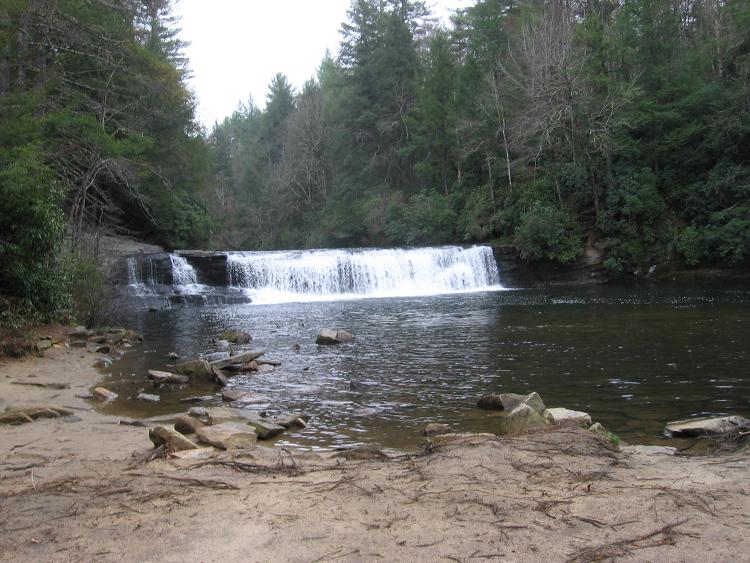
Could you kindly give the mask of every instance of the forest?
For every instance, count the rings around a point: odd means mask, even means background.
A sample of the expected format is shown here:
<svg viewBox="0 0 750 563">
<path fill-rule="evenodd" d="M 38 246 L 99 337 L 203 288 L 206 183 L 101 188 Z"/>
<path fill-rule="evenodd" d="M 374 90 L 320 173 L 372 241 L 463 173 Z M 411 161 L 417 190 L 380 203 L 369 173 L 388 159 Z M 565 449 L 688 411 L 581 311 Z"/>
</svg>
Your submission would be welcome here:
<svg viewBox="0 0 750 563">
<path fill-rule="evenodd" d="M 0 10 L 0 309 L 22 308 L 51 318 L 68 312 L 76 284 L 97 274 L 99 234 L 127 234 L 172 248 L 261 249 L 414 245 L 485 242 L 514 244 L 523 260 L 569 263 L 593 246 L 605 252 L 605 268 L 628 275 L 669 259 L 691 267 L 745 268 L 750 261 L 750 3 L 745 0 L 480 0 L 452 16 L 450 26 L 441 26 L 422 2 L 411 0 L 352 0 L 336 55 L 327 55 L 298 91 L 281 72 L 271 81 L 265 101 L 247 100 L 209 132 L 198 125 L 175 7 L 167 0 L 6 0 Z M 250 73 L 253 54 L 246 53 Z"/>
</svg>

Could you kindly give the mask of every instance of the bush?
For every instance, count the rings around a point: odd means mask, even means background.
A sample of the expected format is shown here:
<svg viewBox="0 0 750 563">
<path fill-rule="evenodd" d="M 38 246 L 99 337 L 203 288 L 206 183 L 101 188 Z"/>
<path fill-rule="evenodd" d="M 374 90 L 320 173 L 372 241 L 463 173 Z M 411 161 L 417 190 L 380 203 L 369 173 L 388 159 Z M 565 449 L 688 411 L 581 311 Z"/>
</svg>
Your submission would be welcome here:
<svg viewBox="0 0 750 563">
<path fill-rule="evenodd" d="M 520 252 L 522 258 L 526 260 L 538 260 L 542 259 L 564 263 L 572 261 L 580 254 L 582 246 L 582 236 L 579 227 L 571 215 L 566 211 L 548 204 L 538 202 L 522 215 L 520 225 L 516 228 L 514 241 Z"/>
<path fill-rule="evenodd" d="M 115 290 L 114 286 L 107 278 L 93 259 L 78 257 L 72 266 L 73 276 L 71 287 L 74 314 L 77 320 L 89 328 L 109 324 L 114 314 L 114 296 Z"/>
<path fill-rule="evenodd" d="M 447 197 L 432 190 L 425 190 L 410 197 L 405 203 L 400 203 L 397 199 L 390 202 L 385 229 L 385 233 L 391 243 L 408 245 L 423 244 L 434 244 L 446 242 L 453 238 L 456 216 Z"/>
</svg>

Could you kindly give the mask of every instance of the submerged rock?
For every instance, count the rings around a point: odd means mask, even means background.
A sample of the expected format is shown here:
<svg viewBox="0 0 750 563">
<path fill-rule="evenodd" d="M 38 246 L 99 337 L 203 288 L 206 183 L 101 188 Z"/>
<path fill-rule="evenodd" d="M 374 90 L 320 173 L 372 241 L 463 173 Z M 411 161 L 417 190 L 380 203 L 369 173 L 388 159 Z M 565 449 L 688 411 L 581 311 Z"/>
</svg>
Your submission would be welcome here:
<svg viewBox="0 0 750 563">
<path fill-rule="evenodd" d="M 196 433 L 199 439 L 203 442 L 224 450 L 231 449 L 243 449 L 253 447 L 257 441 L 257 436 L 255 430 L 246 424 L 235 422 L 226 422 L 221 424 L 199 428 Z"/>
<path fill-rule="evenodd" d="M 214 375 L 210 365 L 207 361 L 198 359 L 179 364 L 174 367 L 175 371 L 180 374 L 187 376 L 191 382 L 208 382 L 213 383 L 214 379 Z"/>
<path fill-rule="evenodd" d="M 234 401 L 247 404 L 260 403 L 267 403 L 271 400 L 267 397 L 253 392 L 236 389 L 224 389 L 222 392 L 222 399 L 225 401 Z"/>
<path fill-rule="evenodd" d="M 592 422 L 591 416 L 586 412 L 567 409 L 565 408 L 549 408 L 542 413 L 545 418 L 550 424 L 555 425 L 570 424 L 590 426 Z"/>
<path fill-rule="evenodd" d="M 258 419 L 260 420 L 251 420 L 246 423 L 255 429 L 258 439 L 264 440 L 265 439 L 269 439 L 283 432 L 286 429 L 282 426 L 266 420 Z"/>
<path fill-rule="evenodd" d="M 450 429 L 449 424 L 429 423 L 422 432 L 424 436 L 430 437 L 449 433 Z"/>
<path fill-rule="evenodd" d="M 499 420 L 500 423 L 499 434 L 513 434 L 522 433 L 530 429 L 549 426 L 549 424 L 542 415 L 529 405 L 525 404 L 520 404 Z"/>
<path fill-rule="evenodd" d="M 155 402 L 160 402 L 160 398 L 158 395 L 145 393 L 141 392 L 136 397 L 136 399 L 141 401 L 148 402 L 157 403 Z"/>
<path fill-rule="evenodd" d="M 234 344 L 243 345 L 248 343 L 252 340 L 252 336 L 247 332 L 241 330 L 235 329 L 229 329 L 222 333 L 220 338 Z"/>
<path fill-rule="evenodd" d="M 750 430 L 750 420 L 740 416 L 726 416 L 722 417 L 712 417 L 691 419 L 668 422 L 664 430 L 665 436 L 672 437 L 689 437 L 712 436 L 730 433 Z"/>
<path fill-rule="evenodd" d="M 191 380 L 186 375 L 174 374 L 170 372 L 155 370 L 148 370 L 148 378 L 159 383 L 182 384 L 187 383 Z"/>
<path fill-rule="evenodd" d="M 308 418 L 306 415 L 299 413 L 293 413 L 291 414 L 281 415 L 274 417 L 269 417 L 267 421 L 276 424 L 288 429 L 291 428 L 303 428 L 307 427 L 307 422 Z"/>
<path fill-rule="evenodd" d="M 323 345 L 330 345 L 351 342 L 355 339 L 354 335 L 344 330 L 328 329 L 321 329 L 316 337 L 316 344 Z"/>
</svg>

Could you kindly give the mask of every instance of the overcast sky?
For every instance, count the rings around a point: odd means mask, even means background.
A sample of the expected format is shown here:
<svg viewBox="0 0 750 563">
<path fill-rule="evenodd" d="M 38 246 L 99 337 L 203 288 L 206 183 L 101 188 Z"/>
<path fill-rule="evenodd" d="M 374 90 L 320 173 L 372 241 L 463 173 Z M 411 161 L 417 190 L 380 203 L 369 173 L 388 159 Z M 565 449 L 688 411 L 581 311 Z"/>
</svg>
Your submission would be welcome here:
<svg viewBox="0 0 750 563">
<path fill-rule="evenodd" d="M 327 48 L 334 56 L 338 50 L 340 25 L 344 20 L 351 0 L 177 0 L 174 13 L 180 17 L 181 39 L 191 43 L 186 50 L 193 76 L 191 85 L 198 98 L 198 119 L 210 129 L 215 121 L 220 121 L 234 110 L 240 101 L 247 101 L 250 95 L 257 105 L 264 107 L 268 85 L 277 71 L 285 74 L 295 88 L 299 89 L 307 79 L 313 76 Z M 472 5 L 474 0 L 428 0 L 427 5 L 433 7 L 433 13 L 448 22 L 448 16 L 454 8 Z"/>
</svg>

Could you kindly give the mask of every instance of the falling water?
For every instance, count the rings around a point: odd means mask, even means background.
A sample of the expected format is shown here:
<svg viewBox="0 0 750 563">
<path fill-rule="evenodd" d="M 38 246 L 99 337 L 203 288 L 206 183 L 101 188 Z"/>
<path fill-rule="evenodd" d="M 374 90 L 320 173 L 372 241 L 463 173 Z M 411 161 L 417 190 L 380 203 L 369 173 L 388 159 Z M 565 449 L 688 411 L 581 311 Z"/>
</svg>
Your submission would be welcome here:
<svg viewBox="0 0 750 563">
<path fill-rule="evenodd" d="M 435 248 L 326 250 L 228 253 L 227 258 L 229 285 L 242 288 L 248 293 L 254 303 L 273 303 L 367 297 L 427 296 L 448 293 L 484 291 L 502 289 L 496 264 L 491 248 L 482 246 L 467 247 L 448 246 Z"/>
</svg>

